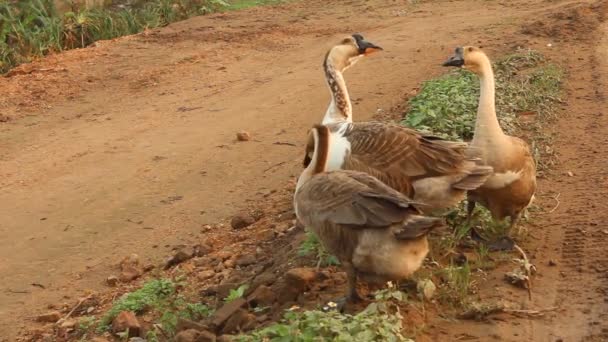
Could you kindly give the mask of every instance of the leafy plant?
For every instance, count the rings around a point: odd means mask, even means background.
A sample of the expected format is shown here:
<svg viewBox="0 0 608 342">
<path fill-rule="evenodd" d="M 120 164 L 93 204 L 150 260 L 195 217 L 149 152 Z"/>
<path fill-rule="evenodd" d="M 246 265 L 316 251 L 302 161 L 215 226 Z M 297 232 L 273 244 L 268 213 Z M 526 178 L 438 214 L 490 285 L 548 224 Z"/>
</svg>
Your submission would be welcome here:
<svg viewBox="0 0 608 342">
<path fill-rule="evenodd" d="M 199 303 L 191 303 L 186 300 L 182 294 L 178 293 L 178 288 L 180 288 L 180 283 L 167 279 L 155 279 L 145 283 L 139 290 L 125 294 L 118 300 L 111 307 L 102 318 L 97 329 L 100 331 L 106 330 L 114 318 L 122 311 L 132 311 L 139 314 L 148 311 L 152 311 L 159 316 L 158 322 L 162 328 L 163 334 L 173 335 L 175 331 L 178 318 L 182 317 L 195 320 L 199 320 L 209 316 L 213 312 L 210 308 L 203 304 Z M 154 335 L 157 331 L 153 330 L 150 336 Z"/>
<path fill-rule="evenodd" d="M 371 304 L 361 312 L 355 315 L 341 314 L 335 311 L 324 312 L 315 310 L 300 312 L 287 312 L 281 323 L 276 323 L 247 335 L 239 336 L 237 340 L 242 342 L 257 341 L 292 341 L 296 342 L 313 341 L 407 341 L 414 342 L 402 335 L 402 318 L 397 307 L 389 302 L 378 302 Z"/>
<path fill-rule="evenodd" d="M 444 301 L 460 306 L 464 305 L 470 290 L 472 281 L 471 276 L 471 270 L 467 261 L 461 266 L 451 265 L 443 269 L 439 270 L 440 276 L 444 281 L 443 285 L 439 287 L 439 298 Z"/>
<path fill-rule="evenodd" d="M 243 297 L 244 294 L 248 287 L 248 285 L 247 284 L 243 284 L 236 289 L 231 289 L 228 295 L 224 300 L 227 303 L 239 298 Z"/>
<path fill-rule="evenodd" d="M 316 235 L 310 231 L 306 231 L 305 239 L 299 248 L 298 253 L 299 256 L 305 256 L 314 255 L 317 259 L 317 267 L 331 265 L 339 265 L 338 259 L 334 256 L 328 253 L 323 246 Z"/>
</svg>

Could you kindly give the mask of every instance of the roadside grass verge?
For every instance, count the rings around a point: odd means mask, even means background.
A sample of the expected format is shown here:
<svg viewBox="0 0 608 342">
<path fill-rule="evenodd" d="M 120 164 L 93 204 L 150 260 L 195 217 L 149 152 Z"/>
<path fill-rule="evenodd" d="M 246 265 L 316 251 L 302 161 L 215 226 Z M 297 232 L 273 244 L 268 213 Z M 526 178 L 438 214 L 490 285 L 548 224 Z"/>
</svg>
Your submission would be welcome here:
<svg viewBox="0 0 608 342">
<path fill-rule="evenodd" d="M 77 48 L 83 48 L 96 41 L 109 39 L 137 33 L 146 29 L 160 27 L 195 16 L 226 10 L 236 10 L 255 6 L 280 3 L 277 0 L 136 0 L 119 7 L 90 9 L 73 7 L 71 11 L 61 14 L 56 9 L 53 0 L 32 0 L 30 1 L 0 1 L 0 73 L 4 73 L 16 66 L 47 54 Z"/>
</svg>

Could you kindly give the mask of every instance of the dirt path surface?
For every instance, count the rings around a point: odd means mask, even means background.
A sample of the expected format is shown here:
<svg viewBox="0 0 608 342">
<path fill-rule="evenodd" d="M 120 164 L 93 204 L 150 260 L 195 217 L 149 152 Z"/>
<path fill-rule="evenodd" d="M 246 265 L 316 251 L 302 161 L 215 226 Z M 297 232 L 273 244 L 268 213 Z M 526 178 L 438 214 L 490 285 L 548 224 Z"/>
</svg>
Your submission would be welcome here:
<svg viewBox="0 0 608 342">
<path fill-rule="evenodd" d="M 50 304 L 63 301 L 89 289 L 100 290 L 112 267 L 124 256 L 134 252 L 149 260 L 159 260 L 168 254 L 168 248 L 199 236 L 205 223 L 221 222 L 290 182 L 299 172 L 303 138 L 308 127 L 320 119 L 329 101 L 320 66 L 325 51 L 341 36 L 358 31 L 387 50 L 364 61 L 346 75 L 355 108 L 355 120 L 365 120 L 396 105 L 422 81 L 445 71 L 439 65 L 455 45 L 472 42 L 497 55 L 516 46 L 534 47 L 568 68 L 570 75 L 563 109 L 554 128 L 558 135 L 554 145 L 561 163 L 541 184 L 540 203 L 552 208 L 557 194 L 560 205 L 551 213 L 535 219 L 530 247 L 540 270 L 531 307 L 561 307 L 541 320 L 508 319 L 472 324 L 433 322 L 437 338 L 470 335 L 479 340 L 532 341 L 608 341 L 608 268 L 607 187 L 608 121 L 605 112 L 608 89 L 608 26 L 602 23 L 608 8 L 593 1 L 432 1 L 414 5 L 379 1 L 310 1 L 195 18 L 157 30 L 50 57 L 19 69 L 0 83 L 0 162 L 0 332 L 10 342 L 23 330 L 24 321 Z M 235 142 L 235 133 L 244 129 L 252 134 L 251 142 Z M 525 296 L 505 290 L 500 296 Z M 558 266 L 547 267 L 550 259 Z"/>
</svg>

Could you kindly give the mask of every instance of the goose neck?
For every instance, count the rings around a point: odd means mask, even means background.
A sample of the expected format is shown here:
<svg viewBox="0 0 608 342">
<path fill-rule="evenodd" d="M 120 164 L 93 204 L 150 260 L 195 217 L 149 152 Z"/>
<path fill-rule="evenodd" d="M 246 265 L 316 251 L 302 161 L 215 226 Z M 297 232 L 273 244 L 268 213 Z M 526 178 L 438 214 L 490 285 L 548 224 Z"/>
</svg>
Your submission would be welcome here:
<svg viewBox="0 0 608 342">
<path fill-rule="evenodd" d="M 343 68 L 336 64 L 330 52 L 327 56 L 324 63 L 324 70 L 327 84 L 331 94 L 331 101 L 323 120 L 323 124 L 343 121 L 352 122 L 352 106 L 347 88 L 343 76 Z"/>
<path fill-rule="evenodd" d="M 479 76 L 480 82 L 480 93 L 478 109 L 474 135 L 474 140 L 485 137 L 498 137 L 504 135 L 496 115 L 495 104 L 495 83 L 494 76 L 490 62 L 488 61 L 482 64 Z"/>
</svg>

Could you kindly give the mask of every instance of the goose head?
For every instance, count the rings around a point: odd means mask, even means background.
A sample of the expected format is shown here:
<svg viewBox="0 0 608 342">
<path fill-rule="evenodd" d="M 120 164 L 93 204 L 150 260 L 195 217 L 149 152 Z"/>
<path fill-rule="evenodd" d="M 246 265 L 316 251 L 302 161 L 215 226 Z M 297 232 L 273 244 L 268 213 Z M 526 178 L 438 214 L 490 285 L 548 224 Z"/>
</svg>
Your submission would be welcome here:
<svg viewBox="0 0 608 342">
<path fill-rule="evenodd" d="M 331 62 L 339 71 L 343 71 L 352 66 L 361 58 L 369 55 L 375 52 L 383 50 L 382 48 L 370 42 L 366 41 L 362 35 L 358 34 L 354 34 L 344 38 L 338 44 L 331 48 L 327 55 L 326 59 Z"/>
<path fill-rule="evenodd" d="M 484 71 L 484 68 L 489 62 L 488 58 L 485 54 L 480 48 L 472 46 L 465 46 L 463 47 L 457 47 L 454 53 L 447 61 L 443 63 L 443 66 L 461 67 L 479 75 Z"/>
</svg>

